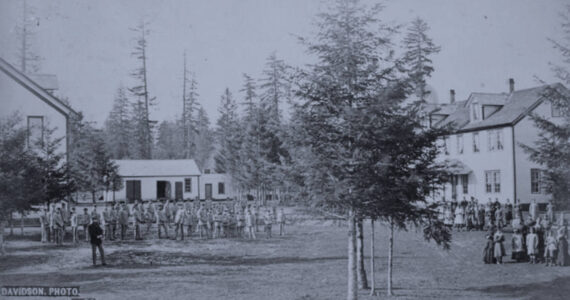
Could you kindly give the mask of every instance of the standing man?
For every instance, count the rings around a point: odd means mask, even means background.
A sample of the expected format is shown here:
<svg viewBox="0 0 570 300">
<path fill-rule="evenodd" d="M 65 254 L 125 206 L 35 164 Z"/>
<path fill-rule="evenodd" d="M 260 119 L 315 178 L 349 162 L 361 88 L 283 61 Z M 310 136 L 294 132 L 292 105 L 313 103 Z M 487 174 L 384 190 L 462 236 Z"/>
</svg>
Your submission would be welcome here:
<svg viewBox="0 0 570 300">
<path fill-rule="evenodd" d="M 90 223 L 90 217 L 88 213 L 88 209 L 86 208 L 83 209 L 83 214 L 81 219 L 81 223 L 85 237 L 85 241 L 87 242 L 89 240 L 88 227 Z"/>
<path fill-rule="evenodd" d="M 62 245 L 63 235 L 62 229 L 63 231 L 64 222 L 61 210 L 62 209 L 58 207 L 53 219 L 54 225 L 55 230 L 54 228 L 55 241 L 57 245 Z"/>
<path fill-rule="evenodd" d="M 272 234 L 272 227 L 273 219 L 273 215 L 270 209 L 268 207 L 267 209 L 264 217 L 265 229 L 267 235 L 266 238 L 271 238 Z"/>
<path fill-rule="evenodd" d="M 162 230 L 164 230 L 167 239 L 169 238 L 168 235 L 168 229 L 167 225 L 168 221 L 167 210 L 168 210 L 166 206 L 162 206 L 164 207 L 159 208 L 158 215 L 158 239 L 162 238 Z"/>
<path fill-rule="evenodd" d="M 175 230 L 175 235 L 174 240 L 177 240 L 179 232 L 181 236 L 181 240 L 184 240 L 184 223 L 185 211 L 183 207 L 182 203 L 178 202 L 177 204 L 178 208 L 176 211 L 174 221 L 176 227 Z"/>
<path fill-rule="evenodd" d="M 79 239 L 77 233 L 78 235 L 77 225 L 78 227 L 78 217 L 76 213 L 75 212 L 75 208 L 73 208 L 70 213 L 70 221 L 72 232 L 72 240 L 73 244 L 76 244 L 77 243 Z"/>
<path fill-rule="evenodd" d="M 96 266 L 96 249 L 98 249 L 100 254 L 101 258 L 102 265 L 106 265 L 104 256 L 104 252 L 102 244 L 103 231 L 99 225 L 97 218 L 93 218 L 90 226 L 89 224 L 88 230 L 91 242 L 92 252 L 93 266 Z"/>
<path fill-rule="evenodd" d="M 253 213 L 249 207 L 248 208 L 246 213 L 246 217 L 245 221 L 246 225 L 246 230 L 248 234 L 248 238 L 251 239 L 256 239 L 255 228 L 254 229 L 255 223 L 254 215 Z"/>
<path fill-rule="evenodd" d="M 120 213 L 118 204 L 117 204 L 113 207 L 112 208 L 110 214 L 111 236 L 111 240 L 115 240 L 116 238 L 116 231 L 119 217 Z"/>
<path fill-rule="evenodd" d="M 121 230 L 121 240 L 124 240 L 127 231 L 129 219 L 129 214 L 128 209 L 126 204 L 123 204 L 119 213 L 119 223 Z"/>
<path fill-rule="evenodd" d="M 45 210 L 43 207 L 40 210 L 40 217 L 41 235 L 41 242 L 44 243 L 47 241 L 47 235 L 48 222 Z"/>
<path fill-rule="evenodd" d="M 279 234 L 280 236 L 285 235 L 285 225 L 286 217 L 284 211 L 285 210 L 281 207 L 278 212 L 277 215 L 277 223 L 279 224 L 280 232 Z"/>
<path fill-rule="evenodd" d="M 134 211 L 135 223 L 135 240 L 142 240 L 141 229 L 145 221 L 144 219 L 144 215 L 142 209 L 142 204 L 136 207 Z"/>
<path fill-rule="evenodd" d="M 104 227 L 104 236 L 106 240 L 111 240 L 112 236 L 111 237 L 112 232 L 111 227 L 111 222 L 112 220 L 111 213 L 108 208 L 109 207 L 105 206 L 103 211 L 102 216 Z"/>
</svg>

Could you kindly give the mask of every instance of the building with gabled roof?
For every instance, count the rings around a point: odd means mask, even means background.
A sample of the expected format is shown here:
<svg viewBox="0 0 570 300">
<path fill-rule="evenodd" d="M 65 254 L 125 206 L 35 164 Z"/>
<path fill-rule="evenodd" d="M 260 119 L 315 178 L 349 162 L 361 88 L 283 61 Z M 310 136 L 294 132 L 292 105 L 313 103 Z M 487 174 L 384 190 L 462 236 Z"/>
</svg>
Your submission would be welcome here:
<svg viewBox="0 0 570 300">
<path fill-rule="evenodd" d="M 55 139 L 62 138 L 64 142 L 62 142 L 58 150 L 66 155 L 71 144 L 71 120 L 77 113 L 68 105 L 56 97 L 53 93 L 57 88 L 57 78 L 53 75 L 24 74 L 0 57 L 0 98 L 1 104 L 0 117 L 8 117 L 15 114 L 19 114 L 22 119 L 22 126 L 26 126 L 28 133 L 28 145 L 34 144 L 29 141 L 44 138 L 43 133 L 45 128 L 55 129 L 52 138 Z"/>
<path fill-rule="evenodd" d="M 535 126 L 529 115 L 536 114 L 546 117 L 555 122 L 562 121 L 562 113 L 549 101 L 549 93 L 569 93 L 565 86 L 559 83 L 520 90 L 514 90 L 514 80 L 509 80 L 509 93 L 472 93 L 467 100 L 455 102 L 455 92 L 450 90 L 450 103 L 440 105 L 436 108 L 431 108 L 428 113 L 430 127 L 452 126 L 453 133 L 441 139 L 442 152 L 438 160 L 453 166 L 449 170 L 453 174 L 451 182 L 435 194 L 436 198 L 454 199 L 459 201 L 473 197 L 481 203 L 498 200 L 503 203 L 509 200 L 512 204 L 516 198 L 523 204 L 529 204 L 534 198 L 539 202 L 547 202 L 551 196 L 546 192 L 541 183 L 543 175 L 542 167 L 530 161 L 529 157 L 523 150 L 520 144 L 533 145 L 539 136 L 539 131 Z"/>
</svg>

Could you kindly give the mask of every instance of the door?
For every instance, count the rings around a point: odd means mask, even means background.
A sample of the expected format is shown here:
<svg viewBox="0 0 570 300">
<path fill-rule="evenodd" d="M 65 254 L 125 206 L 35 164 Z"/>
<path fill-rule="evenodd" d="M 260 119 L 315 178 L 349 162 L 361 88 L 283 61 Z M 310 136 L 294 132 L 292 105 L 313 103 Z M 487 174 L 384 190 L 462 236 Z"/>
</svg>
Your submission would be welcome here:
<svg viewBox="0 0 570 300">
<path fill-rule="evenodd" d="M 205 199 L 212 199 L 212 184 L 206 184 L 205 187 Z"/>
<path fill-rule="evenodd" d="M 178 200 L 182 200 L 183 198 L 183 183 L 181 182 L 175 182 L 175 198 Z"/>
</svg>

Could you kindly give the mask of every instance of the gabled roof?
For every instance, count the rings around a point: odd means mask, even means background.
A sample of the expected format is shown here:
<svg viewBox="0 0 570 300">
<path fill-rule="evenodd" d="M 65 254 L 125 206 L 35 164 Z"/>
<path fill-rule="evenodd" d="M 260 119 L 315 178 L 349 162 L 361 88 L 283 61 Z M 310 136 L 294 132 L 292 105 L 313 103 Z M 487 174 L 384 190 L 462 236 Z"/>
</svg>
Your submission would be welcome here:
<svg viewBox="0 0 570 300">
<path fill-rule="evenodd" d="M 472 93 L 468 100 L 457 103 L 454 111 L 436 125 L 441 127 L 450 124 L 454 124 L 457 131 L 470 131 L 503 126 L 510 126 L 514 125 L 538 106 L 546 97 L 546 93 L 554 90 L 559 93 L 570 93 L 560 82 L 555 84 L 547 85 L 521 90 L 515 91 L 509 94 Z M 484 120 L 470 123 L 469 110 L 469 106 L 474 100 L 483 105 L 500 105 L 501 108 Z M 442 106 L 442 111 L 454 108 L 452 105 Z M 439 114 L 436 110 L 435 114 Z"/>
<path fill-rule="evenodd" d="M 40 99 L 64 115 L 69 116 L 73 114 L 77 115 L 77 112 L 70 107 L 54 96 L 32 79 L 15 68 L 4 59 L 0 58 L 0 71 L 2 71 L 19 84 L 35 95 Z"/>
<path fill-rule="evenodd" d="M 187 176 L 200 175 L 201 173 L 198 167 L 193 159 L 182 159 L 178 160 L 113 160 L 119 166 L 119 175 L 124 177 L 163 176 Z"/>
<path fill-rule="evenodd" d="M 482 105 L 504 105 L 505 101 L 509 95 L 504 93 L 471 93 L 467 101 L 467 106 L 474 102 L 476 102 Z"/>
</svg>

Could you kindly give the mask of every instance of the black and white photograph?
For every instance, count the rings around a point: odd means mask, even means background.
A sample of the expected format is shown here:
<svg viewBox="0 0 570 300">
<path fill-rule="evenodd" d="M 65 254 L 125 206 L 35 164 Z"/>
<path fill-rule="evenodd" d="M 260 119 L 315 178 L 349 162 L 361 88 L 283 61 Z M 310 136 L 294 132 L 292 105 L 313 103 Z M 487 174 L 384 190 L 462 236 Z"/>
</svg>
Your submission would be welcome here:
<svg viewBox="0 0 570 300">
<path fill-rule="evenodd" d="M 570 213 L 570 0 L 0 0 L 0 299 L 122 300 L 127 299 L 347 300 L 366 299 L 483 299 L 544 300 L 570 298 L 570 255 L 567 244 Z"/>
</svg>

